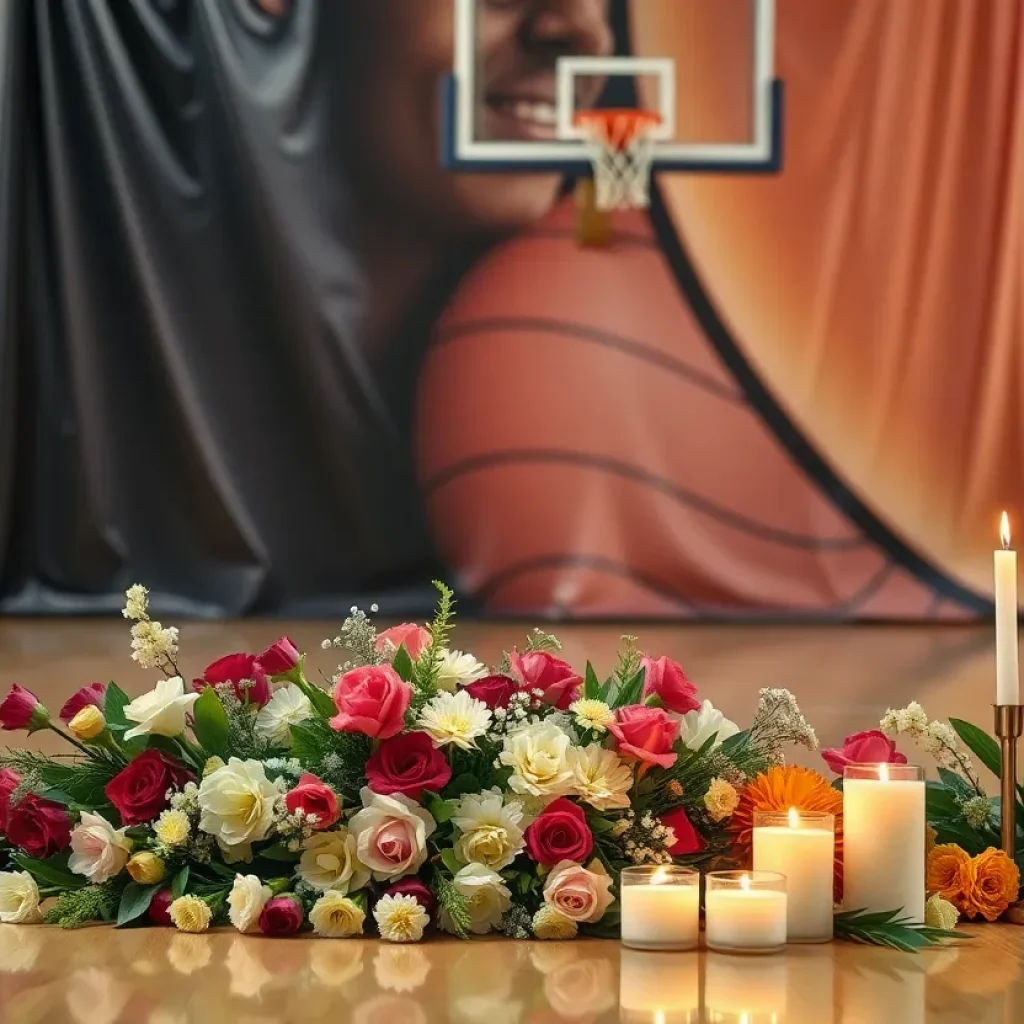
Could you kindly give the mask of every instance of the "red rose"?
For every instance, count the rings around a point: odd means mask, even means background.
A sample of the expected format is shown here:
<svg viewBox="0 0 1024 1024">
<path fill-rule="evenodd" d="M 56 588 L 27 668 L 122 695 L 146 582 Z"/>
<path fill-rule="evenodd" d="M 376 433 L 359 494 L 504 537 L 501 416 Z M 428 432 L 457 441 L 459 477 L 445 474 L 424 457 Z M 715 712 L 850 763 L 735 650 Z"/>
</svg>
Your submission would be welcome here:
<svg viewBox="0 0 1024 1024">
<path fill-rule="evenodd" d="M 259 918 L 259 927 L 263 934 L 273 936 L 289 935 L 295 932 L 302 926 L 304 918 L 302 909 L 298 901 L 290 896 L 283 895 L 274 897 L 267 902 L 262 911 Z"/>
<path fill-rule="evenodd" d="M 593 849 L 593 837 L 582 808 L 565 797 L 561 797 L 550 804 L 526 830 L 525 835 L 527 852 L 539 864 L 552 867 L 565 860 L 581 863 L 587 860 Z"/>
<path fill-rule="evenodd" d="M 845 766 L 859 764 L 889 763 L 904 764 L 908 762 L 906 756 L 896 750 L 895 743 L 879 730 L 870 730 L 847 736 L 841 749 L 834 748 L 823 750 L 822 756 L 833 773 L 841 776 Z"/>
<path fill-rule="evenodd" d="M 21 782 L 21 776 L 11 768 L 5 768 L 0 771 L 0 833 L 6 830 L 10 807 L 10 800 L 13 792 Z"/>
<path fill-rule="evenodd" d="M 410 658 L 415 662 L 430 645 L 431 635 L 427 629 L 414 623 L 403 623 L 390 628 L 377 634 L 375 644 L 377 651 L 384 652 L 389 643 L 396 651 L 403 645 Z"/>
<path fill-rule="evenodd" d="M 40 859 L 59 853 L 70 845 L 70 821 L 65 807 L 53 801 L 47 800 L 30 793 L 9 810 L 6 834 L 11 844 L 20 848 L 33 857 Z"/>
<path fill-rule="evenodd" d="M 696 687 L 690 682 L 681 666 L 666 656 L 656 660 L 646 656 L 640 662 L 645 671 L 643 691 L 644 697 L 657 696 L 668 710 L 681 715 L 691 711 L 700 709 L 701 703 L 697 696 Z"/>
<path fill-rule="evenodd" d="M 416 877 L 409 877 L 393 884 L 385 890 L 384 895 L 406 895 L 413 896 L 427 912 L 433 921 L 435 917 L 437 906 L 436 898 L 427 886 Z"/>
<path fill-rule="evenodd" d="M 11 731 L 26 730 L 30 733 L 46 728 L 49 724 L 49 714 L 33 693 L 20 685 L 14 684 L 0 705 L 0 729 Z"/>
<path fill-rule="evenodd" d="M 67 724 L 86 706 L 96 706 L 102 710 L 104 706 L 106 690 L 106 684 L 99 682 L 95 682 L 80 689 L 66 701 L 60 711 L 59 717 Z"/>
<path fill-rule="evenodd" d="M 415 731 L 385 739 L 366 762 L 366 772 L 369 788 L 374 792 L 385 796 L 401 793 L 416 801 L 420 800 L 424 790 L 439 792 L 452 778 L 452 770 L 445 757 L 425 732 Z"/>
<path fill-rule="evenodd" d="M 516 693 L 521 691 L 522 687 L 516 680 L 504 675 L 490 675 L 468 685 L 465 689 L 471 697 L 484 703 L 491 709 L 508 707 L 512 696 Z"/>
<path fill-rule="evenodd" d="M 162 889 L 153 896 L 148 909 L 148 918 L 154 925 L 167 927 L 172 925 L 169 909 L 174 897 L 170 889 Z"/>
<path fill-rule="evenodd" d="M 617 749 L 622 756 L 667 768 L 671 767 L 678 757 L 671 749 L 679 733 L 679 724 L 671 719 L 664 709 L 634 705 L 621 708 L 616 712 L 616 721 L 608 725 L 609 732 L 617 739 Z"/>
<path fill-rule="evenodd" d="M 207 667 L 202 678 L 193 679 L 193 688 L 200 692 L 208 686 L 230 684 L 239 700 L 262 707 L 270 700 L 271 692 L 270 683 L 264 670 L 255 656 L 244 653 L 236 653 L 222 657 Z M 248 681 L 249 685 L 244 688 L 240 685 L 244 681 Z"/>
<path fill-rule="evenodd" d="M 680 808 L 660 817 L 660 823 L 673 829 L 675 836 L 675 844 L 667 849 L 672 856 L 681 856 L 696 853 L 703 850 L 705 843 L 690 821 L 684 809 Z"/>
<path fill-rule="evenodd" d="M 306 815 L 313 814 L 317 816 L 316 830 L 328 829 L 340 818 L 340 810 L 337 797 L 332 789 L 315 775 L 308 773 L 303 773 L 294 788 L 285 795 L 285 805 L 290 814 L 294 814 L 301 809 Z"/>
<path fill-rule="evenodd" d="M 176 759 L 156 749 L 148 749 L 137 756 L 105 786 L 105 795 L 119 812 L 123 826 L 139 825 L 152 821 L 169 805 L 165 795 L 169 789 L 182 787 L 186 782 L 195 781 L 195 775 Z"/>
<path fill-rule="evenodd" d="M 356 668 L 342 675 L 336 684 L 333 696 L 339 714 L 329 721 L 334 730 L 360 733 L 374 738 L 385 739 L 397 735 L 404 727 L 404 718 L 412 697 L 412 688 L 388 665 Z"/>
<path fill-rule="evenodd" d="M 545 652 L 531 652 L 523 654 L 514 651 L 509 658 L 512 670 L 524 687 L 530 690 L 539 689 L 543 691 L 542 699 L 544 703 L 555 706 L 558 710 L 566 710 L 578 697 L 583 680 L 568 663 Z"/>
<path fill-rule="evenodd" d="M 263 653 L 258 656 L 257 661 L 265 673 L 270 676 L 288 676 L 300 665 L 301 655 L 298 649 L 291 639 L 285 636 L 280 638 L 267 648 Z"/>
</svg>

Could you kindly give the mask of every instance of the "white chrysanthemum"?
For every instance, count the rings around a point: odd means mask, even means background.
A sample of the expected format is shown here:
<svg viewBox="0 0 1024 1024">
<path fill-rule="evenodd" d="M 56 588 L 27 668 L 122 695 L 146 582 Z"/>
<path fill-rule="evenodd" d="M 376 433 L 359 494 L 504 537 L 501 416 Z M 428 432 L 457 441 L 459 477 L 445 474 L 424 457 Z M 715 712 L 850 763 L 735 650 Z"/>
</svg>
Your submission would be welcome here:
<svg viewBox="0 0 1024 1024">
<path fill-rule="evenodd" d="M 81 815 L 80 822 L 71 832 L 71 854 L 67 865 L 71 871 L 85 876 L 94 884 L 102 884 L 119 873 L 126 865 L 133 847 L 132 840 L 127 837 L 125 829 L 115 830 L 110 823 L 100 815 L 85 811 Z"/>
<path fill-rule="evenodd" d="M 542 940 L 563 940 L 575 938 L 578 932 L 578 923 L 567 917 L 554 907 L 548 904 L 543 904 L 534 916 L 532 923 L 533 930 L 536 938 Z"/>
<path fill-rule="evenodd" d="M 191 831 L 191 823 L 188 815 L 180 810 L 169 809 L 162 812 L 153 827 L 157 839 L 163 846 L 171 848 L 183 845 L 187 841 Z"/>
<path fill-rule="evenodd" d="M 126 602 L 122 612 L 124 618 L 137 621 L 148 618 L 148 589 L 139 584 L 134 584 L 125 592 Z"/>
<path fill-rule="evenodd" d="M 257 712 L 255 726 L 257 734 L 276 746 L 288 746 L 291 742 L 291 726 L 302 723 L 311 717 L 313 708 L 309 699 L 298 686 L 291 684 L 276 690 L 267 704 Z"/>
<path fill-rule="evenodd" d="M 186 728 L 186 716 L 200 695 L 194 692 L 186 693 L 183 680 L 178 676 L 158 681 L 154 689 L 127 704 L 123 712 L 126 719 L 139 724 L 125 732 L 124 737 L 126 741 L 141 735 L 154 735 L 177 738 Z"/>
<path fill-rule="evenodd" d="M 480 863 L 496 871 L 506 868 L 526 845 L 522 828 L 523 810 L 520 801 L 511 801 L 506 804 L 499 789 L 493 788 L 478 794 L 467 794 L 456 802 L 451 820 L 458 832 L 454 847 L 455 855 L 464 863 Z"/>
<path fill-rule="evenodd" d="M 359 861 L 357 854 L 357 837 L 344 827 L 326 832 L 316 833 L 303 842 L 303 851 L 296 872 L 301 879 L 313 888 L 323 891 L 333 890 L 343 894 L 363 888 L 370 879 L 370 870 Z"/>
<path fill-rule="evenodd" d="M 176 627 L 163 627 L 160 622 L 144 619 L 134 623 L 131 628 L 133 659 L 143 668 L 165 670 L 173 668 L 178 652 L 178 638 L 179 632 Z"/>
<path fill-rule="evenodd" d="M 455 650 L 444 650 L 440 651 L 437 682 L 440 689 L 449 692 L 455 692 L 458 687 L 467 685 L 485 677 L 489 674 L 487 667 L 470 654 Z"/>
<path fill-rule="evenodd" d="M 364 926 L 365 912 L 358 904 L 337 890 L 329 890 L 318 899 L 309 913 L 309 920 L 316 934 L 329 938 L 344 938 L 362 935 Z"/>
<path fill-rule="evenodd" d="M 454 877 L 452 885 L 467 899 L 470 922 L 469 931 L 475 934 L 485 934 L 500 925 L 503 916 L 511 904 L 511 894 L 500 875 L 481 864 L 471 863 L 459 870 Z M 454 934 L 456 930 L 448 913 L 442 908 L 439 917 L 439 924 L 442 929 Z"/>
<path fill-rule="evenodd" d="M 602 732 L 607 731 L 607 726 L 615 720 L 615 714 L 606 702 L 594 699 L 581 699 L 570 705 L 569 710 L 575 715 L 576 723 L 582 728 Z"/>
<path fill-rule="evenodd" d="M 212 917 L 212 912 L 207 903 L 197 897 L 190 895 L 184 895 L 171 902 L 168 912 L 172 922 L 179 931 L 194 933 L 200 933 L 208 930 Z"/>
<path fill-rule="evenodd" d="M 513 768 L 513 773 L 509 781 L 510 788 L 518 793 L 539 797 L 554 797 L 571 792 L 573 775 L 567 760 L 567 753 L 570 747 L 570 739 L 563 731 L 545 721 L 525 727 L 504 739 L 504 748 L 499 756 L 500 763 Z"/>
<path fill-rule="evenodd" d="M 714 746 L 718 747 L 727 739 L 739 732 L 739 727 L 713 706 L 709 700 L 705 700 L 699 710 L 687 712 L 680 720 L 680 738 L 684 746 L 692 750 L 698 750 L 711 736 L 716 735 Z"/>
<path fill-rule="evenodd" d="M 267 779 L 263 765 L 257 760 L 231 757 L 228 764 L 203 777 L 199 788 L 198 801 L 201 812 L 200 828 L 214 836 L 225 846 L 238 846 L 265 839 L 273 826 L 275 806 L 281 795 L 277 786 Z"/>
<path fill-rule="evenodd" d="M 430 921 L 429 915 L 416 898 L 407 894 L 396 894 L 382 896 L 374 908 L 373 914 L 378 926 L 381 938 L 390 942 L 417 942 L 422 939 L 425 929 Z"/>
<path fill-rule="evenodd" d="M 0 923 L 24 924 L 37 923 L 42 919 L 39 909 L 40 896 L 37 884 L 30 874 L 24 871 L 0 872 Z"/>
<path fill-rule="evenodd" d="M 439 747 L 452 744 L 467 751 L 476 747 L 475 739 L 486 733 L 492 718 L 491 710 L 482 702 L 471 697 L 467 692 L 461 690 L 454 694 L 442 692 L 433 698 L 423 707 L 418 722 L 418 727 L 427 733 Z"/>
<path fill-rule="evenodd" d="M 572 787 L 575 794 L 598 810 L 624 809 L 630 806 L 629 792 L 633 783 L 632 769 L 614 752 L 595 743 L 583 748 L 571 746 L 567 752 L 567 764 L 572 773 Z"/>
<path fill-rule="evenodd" d="M 261 914 L 266 904 L 272 897 L 272 891 L 256 875 L 236 875 L 227 900 L 229 908 L 229 919 L 239 932 L 248 932 L 256 929 Z"/>
</svg>

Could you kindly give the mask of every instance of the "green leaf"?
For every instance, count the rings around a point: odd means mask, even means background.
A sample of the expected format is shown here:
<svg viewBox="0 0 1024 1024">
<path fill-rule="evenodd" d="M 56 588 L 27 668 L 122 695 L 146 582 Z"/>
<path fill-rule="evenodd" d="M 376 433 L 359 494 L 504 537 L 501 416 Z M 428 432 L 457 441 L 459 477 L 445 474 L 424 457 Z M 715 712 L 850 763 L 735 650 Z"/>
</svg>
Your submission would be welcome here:
<svg viewBox="0 0 1024 1024">
<path fill-rule="evenodd" d="M 587 819 L 592 832 L 599 835 L 610 832 L 615 828 L 615 823 L 610 821 L 605 818 L 597 816 L 592 816 Z"/>
<path fill-rule="evenodd" d="M 174 877 L 171 887 L 171 892 L 174 899 L 180 898 L 185 892 L 188 884 L 190 873 L 190 868 L 186 864 Z"/>
<path fill-rule="evenodd" d="M 296 863 L 301 855 L 288 850 L 283 844 L 277 843 L 259 852 L 259 856 L 271 861 L 289 863 Z"/>
<path fill-rule="evenodd" d="M 585 675 L 584 696 L 587 699 L 601 699 L 601 684 L 591 663 L 588 661 L 586 665 Z"/>
<path fill-rule="evenodd" d="M 978 795 L 973 786 L 958 774 L 943 767 L 939 767 L 937 771 L 942 784 L 952 791 L 957 798 L 965 800 L 974 798 Z"/>
<path fill-rule="evenodd" d="M 998 742 L 976 726 L 963 720 L 952 718 L 948 721 L 965 745 L 997 778 L 1001 775 L 1001 754 Z"/>
<path fill-rule="evenodd" d="M 963 932 L 941 930 L 910 922 L 908 918 L 899 917 L 901 910 L 871 913 L 861 910 L 837 913 L 834 917 L 835 938 L 867 944 L 886 946 L 906 952 L 915 953 L 930 946 L 943 945 L 946 941 L 969 939 L 973 937 Z"/>
<path fill-rule="evenodd" d="M 130 699 L 118 685 L 111 681 L 108 685 L 105 694 L 103 712 L 109 728 L 114 731 L 124 731 L 134 724 L 129 722 L 124 715 L 124 708 L 130 703 Z"/>
<path fill-rule="evenodd" d="M 161 884 L 146 886 L 142 886 L 134 882 L 130 882 L 123 891 L 118 908 L 116 926 L 121 927 L 137 919 L 146 913 L 155 894 L 162 888 Z"/>
<path fill-rule="evenodd" d="M 336 715 L 338 710 L 331 695 L 315 684 L 310 683 L 305 692 L 317 712 L 325 718 L 330 718 Z"/>
<path fill-rule="evenodd" d="M 392 662 L 392 667 L 402 680 L 410 683 L 413 679 L 414 664 L 405 647 L 403 642 L 396 652 Z"/>
<path fill-rule="evenodd" d="M 749 731 L 741 731 L 724 740 L 721 746 L 721 753 L 727 756 L 740 749 L 746 746 L 749 740 Z"/>
<path fill-rule="evenodd" d="M 14 853 L 11 858 L 22 870 L 26 871 L 36 879 L 50 886 L 55 886 L 65 889 L 75 889 L 84 887 L 87 883 L 87 879 L 70 871 L 67 866 L 69 856 L 65 853 L 45 860 L 36 859 L 24 854 Z"/>
<path fill-rule="evenodd" d="M 206 752 L 212 755 L 223 757 L 228 755 L 228 718 L 222 703 L 214 687 L 206 687 L 193 706 L 194 723 L 193 731 L 197 739 Z"/>
<path fill-rule="evenodd" d="M 954 793 L 941 783 L 928 780 L 926 784 L 926 811 L 929 822 L 939 818 L 950 818 L 957 819 L 961 818 L 962 813 Z"/>
<path fill-rule="evenodd" d="M 452 848 L 446 847 L 441 853 L 442 861 L 447 869 L 450 871 L 453 876 L 458 873 L 462 866 L 458 860 Z"/>
<path fill-rule="evenodd" d="M 633 705 L 639 703 L 642 695 L 645 675 L 645 669 L 641 667 L 621 686 L 616 695 L 614 703 L 615 708 Z"/>
<path fill-rule="evenodd" d="M 425 800 L 426 807 L 437 823 L 444 823 L 450 820 L 455 811 L 454 803 L 441 799 L 438 795 L 431 793 L 425 793 Z"/>
<path fill-rule="evenodd" d="M 481 785 L 479 780 L 476 775 L 469 773 L 464 773 L 459 775 L 445 787 L 446 793 L 449 798 L 458 797 L 468 793 L 476 793 L 481 791 Z"/>
<path fill-rule="evenodd" d="M 123 766 L 112 761 L 95 759 L 70 762 L 53 762 L 39 766 L 37 773 L 40 781 L 48 790 L 46 795 L 67 805 L 74 804 L 92 809 L 98 809 L 109 805 L 105 792 L 106 786 Z"/>
</svg>

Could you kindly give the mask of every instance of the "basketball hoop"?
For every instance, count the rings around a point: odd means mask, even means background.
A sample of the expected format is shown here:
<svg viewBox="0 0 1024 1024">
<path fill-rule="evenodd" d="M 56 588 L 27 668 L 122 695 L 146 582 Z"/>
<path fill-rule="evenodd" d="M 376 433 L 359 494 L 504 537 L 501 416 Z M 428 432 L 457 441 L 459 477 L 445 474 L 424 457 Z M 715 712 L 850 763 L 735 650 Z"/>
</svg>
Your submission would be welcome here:
<svg viewBox="0 0 1024 1024">
<path fill-rule="evenodd" d="M 649 183 L 656 131 L 662 124 L 662 117 L 654 111 L 635 109 L 597 109 L 577 112 L 574 116 L 574 124 L 585 136 L 590 147 L 595 186 L 595 207 L 602 211 L 647 207 L 649 203 Z"/>
</svg>

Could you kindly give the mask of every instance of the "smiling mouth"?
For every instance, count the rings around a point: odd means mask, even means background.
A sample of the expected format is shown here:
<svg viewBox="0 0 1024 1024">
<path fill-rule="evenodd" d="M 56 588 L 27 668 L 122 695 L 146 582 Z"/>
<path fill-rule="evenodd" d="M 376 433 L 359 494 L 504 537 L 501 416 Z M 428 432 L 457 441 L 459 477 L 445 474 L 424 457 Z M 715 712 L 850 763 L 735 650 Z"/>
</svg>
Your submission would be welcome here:
<svg viewBox="0 0 1024 1024">
<path fill-rule="evenodd" d="M 533 96 L 493 94 L 485 97 L 481 111 L 481 136 L 490 141 L 549 141 L 557 139 L 558 109 L 553 99 Z"/>
</svg>

